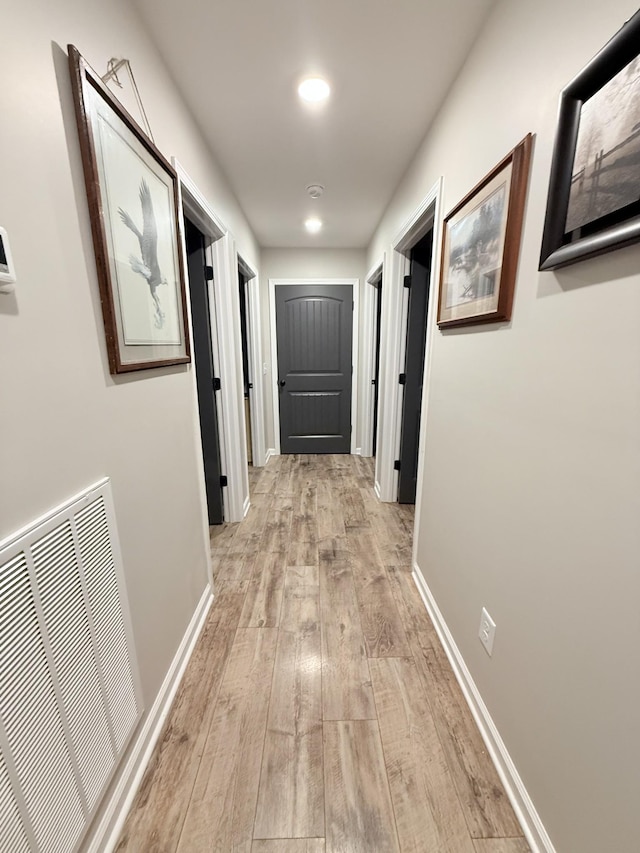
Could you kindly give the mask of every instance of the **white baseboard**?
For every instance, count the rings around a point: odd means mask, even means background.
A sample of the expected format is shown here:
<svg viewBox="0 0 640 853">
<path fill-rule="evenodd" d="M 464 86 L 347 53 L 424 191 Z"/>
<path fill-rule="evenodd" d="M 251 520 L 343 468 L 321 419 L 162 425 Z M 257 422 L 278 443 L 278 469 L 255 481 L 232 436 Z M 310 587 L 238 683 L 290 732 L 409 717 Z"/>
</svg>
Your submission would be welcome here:
<svg viewBox="0 0 640 853">
<path fill-rule="evenodd" d="M 549 837 L 509 753 L 472 677 L 438 606 L 418 566 L 414 563 L 413 578 L 436 630 L 492 760 L 498 773 L 533 853 L 557 853 Z"/>
<path fill-rule="evenodd" d="M 243 519 L 245 518 L 249 510 L 251 504 L 250 503 L 250 497 L 251 496 L 247 495 L 244 501 L 243 508 Z"/>
<path fill-rule="evenodd" d="M 354 455 L 362 456 L 362 449 L 361 447 L 357 447 L 356 446 Z"/>
<path fill-rule="evenodd" d="M 379 482 L 376 480 L 374 483 L 374 490 L 375 494 L 379 501 L 380 499 L 381 501 L 381 490 Z"/>
<path fill-rule="evenodd" d="M 275 448 L 268 448 L 266 452 L 265 465 L 267 464 L 271 457 L 278 455 Z"/>
<path fill-rule="evenodd" d="M 211 590 L 208 585 L 200 600 L 152 707 L 135 741 L 124 768 L 107 804 L 102 817 L 86 844 L 87 853 L 111 853 L 115 848 L 128 813 L 164 725 L 183 675 L 203 626 L 213 599 Z"/>
</svg>

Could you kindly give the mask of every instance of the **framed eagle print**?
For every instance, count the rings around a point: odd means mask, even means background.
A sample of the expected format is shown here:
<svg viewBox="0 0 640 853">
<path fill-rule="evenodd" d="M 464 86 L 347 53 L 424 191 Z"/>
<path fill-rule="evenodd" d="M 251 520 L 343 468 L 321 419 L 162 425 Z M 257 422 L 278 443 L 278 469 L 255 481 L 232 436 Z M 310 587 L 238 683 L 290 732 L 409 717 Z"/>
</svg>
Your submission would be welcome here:
<svg viewBox="0 0 640 853">
<path fill-rule="evenodd" d="M 100 78 L 88 65 L 75 47 L 69 45 L 69 60 L 100 291 L 110 370 L 114 374 L 190 362 L 190 356 L 186 315 L 186 298 L 182 254 L 180 250 L 180 225 L 178 201 L 178 180 L 175 171 L 129 114 L 111 94 Z"/>
</svg>

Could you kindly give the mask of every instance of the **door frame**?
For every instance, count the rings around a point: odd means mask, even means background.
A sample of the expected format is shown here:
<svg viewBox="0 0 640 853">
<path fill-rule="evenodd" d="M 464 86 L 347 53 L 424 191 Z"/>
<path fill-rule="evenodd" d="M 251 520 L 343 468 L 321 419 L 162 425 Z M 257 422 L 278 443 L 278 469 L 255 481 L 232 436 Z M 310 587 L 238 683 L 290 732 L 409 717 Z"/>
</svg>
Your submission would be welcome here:
<svg viewBox="0 0 640 853">
<path fill-rule="evenodd" d="M 242 521 L 249 509 L 250 504 L 242 368 L 242 356 L 238 283 L 238 257 L 234 237 L 227 231 L 224 237 L 213 244 L 213 254 L 214 280 L 218 282 L 215 292 L 220 350 L 221 395 L 226 404 L 222 411 L 228 450 L 227 463 L 229 517 L 225 516 L 225 521 Z"/>
<path fill-rule="evenodd" d="M 213 268 L 215 285 L 210 292 L 210 298 L 212 345 L 221 382 L 218 412 L 222 472 L 228 477 L 228 484 L 224 489 L 224 522 L 240 522 L 249 509 L 249 491 L 245 434 L 239 306 L 237 280 L 238 260 L 233 237 L 175 156 L 171 161 L 179 177 L 179 201 L 181 207 L 205 235 L 213 241 L 207 249 L 207 258 Z M 199 478 L 201 482 L 202 510 L 206 516 L 206 494 L 203 469 Z M 199 418 L 195 418 L 195 433 L 200 447 L 200 429 Z M 194 411 L 198 412 L 194 371 L 193 381 Z M 207 516 L 205 528 L 207 535 L 207 555 L 210 551 Z M 184 238 L 181 251 L 185 252 Z M 188 324 L 191 332 L 191 317 Z"/>
<path fill-rule="evenodd" d="M 375 372 L 376 326 L 376 310 L 377 306 L 376 295 L 378 288 L 376 284 L 383 275 L 386 257 L 385 252 L 383 258 L 379 259 L 371 268 L 365 278 L 365 285 L 363 293 L 362 324 L 363 355 L 361 373 L 363 383 L 360 398 L 360 407 L 362 412 L 361 455 L 370 458 L 373 454 L 373 407 L 375 396 L 371 382 Z M 377 298 L 381 298 L 381 288 Z M 377 400 L 380 404 L 380 394 Z"/>
<path fill-rule="evenodd" d="M 271 345 L 271 359 L 272 369 L 271 373 L 274 439 L 276 456 L 281 454 L 278 384 L 277 340 L 276 323 L 275 294 L 275 286 L 302 285 L 344 285 L 351 286 L 353 306 L 352 316 L 352 367 L 351 400 L 351 423 L 350 454 L 356 454 L 356 442 L 358 383 L 359 376 L 358 365 L 358 349 L 359 345 L 358 328 L 359 306 L 359 278 L 307 278 L 293 279 L 269 278 L 269 321 Z"/>
<path fill-rule="evenodd" d="M 204 233 L 213 240 L 220 239 L 224 233 L 223 226 L 213 217 L 209 217 L 196 199 L 198 194 L 194 195 L 193 190 L 183 183 L 183 177 L 178 169 L 178 165 L 174 159 L 173 164 L 179 176 L 178 187 L 178 208 L 183 215 L 188 215 L 200 229 Z M 214 590 L 214 582 L 209 529 L 208 504 L 204 471 L 204 463 L 200 455 L 199 459 L 201 464 L 197 465 L 197 478 L 200 500 L 203 543 L 207 569 L 207 576 L 210 588 Z M 192 388 L 193 434 L 194 446 L 201 450 L 202 442 L 195 368 L 190 371 Z M 193 325 L 191 311 L 190 284 L 188 272 L 185 277 L 188 334 L 193 342 Z M 220 412 L 217 408 L 218 420 L 221 466 L 225 466 L 226 457 Z M 186 243 L 183 227 L 179 227 L 180 250 L 183 258 L 183 268 L 188 271 Z M 212 328 L 212 348 L 217 358 L 217 341 L 214 337 L 215 324 L 210 324 Z M 210 245 L 205 251 L 206 256 L 211 254 Z"/>
<path fill-rule="evenodd" d="M 238 266 L 247 280 L 246 285 L 247 307 L 247 332 L 249 352 L 249 361 L 253 387 L 250 394 L 250 405 L 253 467 L 263 467 L 266 463 L 266 446 L 264 416 L 262 343 L 259 275 L 256 268 L 244 259 L 242 255 L 238 254 Z"/>
<path fill-rule="evenodd" d="M 425 350 L 425 366 L 419 439 L 417 488 L 415 518 L 414 548 L 416 543 L 424 467 L 424 438 L 428 413 L 428 395 L 429 391 L 432 343 L 436 326 L 438 281 L 441 245 L 443 177 L 436 182 L 417 208 L 406 221 L 395 237 L 389 251 L 389 262 L 383 265 L 381 360 L 378 429 L 378 449 L 375 470 L 375 492 L 382 502 L 397 502 L 398 474 L 394 467 L 395 460 L 399 458 L 401 436 L 402 396 L 403 387 L 398 382 L 399 375 L 403 370 L 406 345 L 406 322 L 408 303 L 408 293 L 404 286 L 404 276 L 408 273 L 410 252 L 414 245 L 433 227 L 434 237 Z"/>
</svg>

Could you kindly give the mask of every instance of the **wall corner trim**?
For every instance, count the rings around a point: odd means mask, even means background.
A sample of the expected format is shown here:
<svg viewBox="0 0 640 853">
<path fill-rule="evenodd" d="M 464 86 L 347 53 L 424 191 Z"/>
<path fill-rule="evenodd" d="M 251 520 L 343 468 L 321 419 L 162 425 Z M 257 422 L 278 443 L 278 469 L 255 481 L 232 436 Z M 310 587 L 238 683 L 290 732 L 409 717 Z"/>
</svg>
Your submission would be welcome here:
<svg viewBox="0 0 640 853">
<path fill-rule="evenodd" d="M 540 818 L 511 757 L 488 710 L 430 589 L 418 565 L 414 561 L 413 576 L 414 580 L 446 653 L 452 668 L 500 778 L 504 786 L 515 813 L 533 853 L 557 853 Z"/>
<path fill-rule="evenodd" d="M 87 853 L 111 853 L 115 848 L 127 816 L 159 738 L 196 643 L 204 626 L 213 598 L 211 587 L 207 584 L 154 702 L 132 747 L 131 751 L 103 812 L 102 817 L 89 836 L 86 845 Z"/>
<path fill-rule="evenodd" d="M 269 462 L 270 458 L 274 457 L 274 456 L 278 455 L 275 448 L 268 448 L 266 452 L 265 463 L 265 465 Z"/>
</svg>

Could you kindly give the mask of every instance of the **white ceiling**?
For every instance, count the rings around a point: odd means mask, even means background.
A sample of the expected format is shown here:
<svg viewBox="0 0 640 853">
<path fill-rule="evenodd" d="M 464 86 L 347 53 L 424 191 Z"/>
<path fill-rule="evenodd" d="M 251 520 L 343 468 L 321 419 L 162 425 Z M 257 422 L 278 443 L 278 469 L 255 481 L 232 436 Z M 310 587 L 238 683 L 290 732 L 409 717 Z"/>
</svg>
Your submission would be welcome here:
<svg viewBox="0 0 640 853">
<path fill-rule="evenodd" d="M 365 247 L 494 2 L 490 0 L 225 0 L 137 0 L 138 6 L 177 83 L 227 177 L 258 240 L 262 247 Z M 325 75 L 332 87 L 330 102 L 320 109 L 304 108 L 295 93 L 300 78 L 309 74 Z M 304 218 L 315 213 L 326 223 L 319 235 L 309 236 L 303 228 Z M 325 185 L 323 198 L 312 202 L 304 188 L 311 183 Z"/>
</svg>

